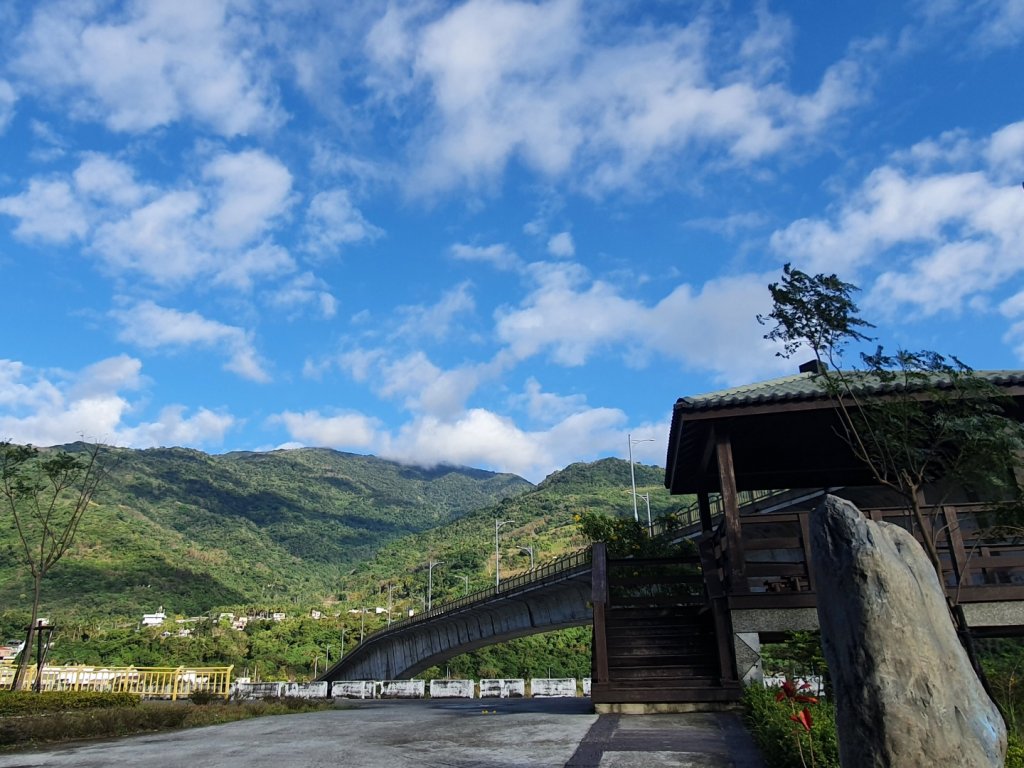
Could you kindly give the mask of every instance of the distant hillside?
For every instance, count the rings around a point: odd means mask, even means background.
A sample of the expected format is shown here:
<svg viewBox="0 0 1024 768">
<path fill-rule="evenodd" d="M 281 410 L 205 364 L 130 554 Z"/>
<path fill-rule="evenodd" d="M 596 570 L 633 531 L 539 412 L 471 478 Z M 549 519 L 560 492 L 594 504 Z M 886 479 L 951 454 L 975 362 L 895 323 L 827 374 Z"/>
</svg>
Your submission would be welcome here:
<svg viewBox="0 0 1024 768">
<path fill-rule="evenodd" d="M 530 554 L 519 549 L 533 547 L 534 562 L 538 565 L 589 544 L 580 534 L 572 515 L 585 511 L 633 517 L 629 462 L 611 458 L 589 463 L 575 463 L 549 476 L 533 489 L 471 513 L 451 523 L 399 539 L 382 547 L 376 556 L 342 578 L 342 595 L 355 603 L 382 605 L 391 583 L 393 595 L 402 598 L 399 607 L 420 609 L 427 582 L 427 562 L 433 560 L 445 562 L 433 571 L 432 598 L 436 601 L 457 597 L 466 591 L 493 586 L 495 550 L 495 521 L 512 520 L 500 528 L 501 570 L 503 578 L 528 569 Z M 653 519 L 689 505 L 691 497 L 672 497 L 664 487 L 664 468 L 634 464 L 638 494 L 649 494 Z M 640 519 L 646 523 L 646 502 L 640 498 L 638 508 Z"/>
<path fill-rule="evenodd" d="M 469 512 L 519 494 L 534 487 L 518 476 L 457 467 L 416 468 L 372 457 L 319 449 L 209 455 L 186 448 L 143 450 L 111 449 L 111 475 L 81 526 L 74 550 L 46 577 L 43 608 L 51 612 L 133 615 L 163 604 L 176 613 L 190 614 L 255 601 L 314 602 L 335 591 L 340 575 L 394 539 L 455 520 Z M 26 602 L 29 584 L 16 564 L 13 531 L 6 518 L 0 520 L 0 606 L 11 609 Z"/>
</svg>

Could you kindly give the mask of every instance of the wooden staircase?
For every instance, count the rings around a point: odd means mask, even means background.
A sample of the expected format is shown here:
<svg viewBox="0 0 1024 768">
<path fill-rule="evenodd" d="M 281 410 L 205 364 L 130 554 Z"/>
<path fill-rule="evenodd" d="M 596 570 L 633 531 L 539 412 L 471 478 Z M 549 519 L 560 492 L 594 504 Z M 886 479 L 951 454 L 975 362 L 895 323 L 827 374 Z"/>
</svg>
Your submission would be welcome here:
<svg viewBox="0 0 1024 768">
<path fill-rule="evenodd" d="M 728 632 L 719 631 L 720 617 L 716 617 L 713 602 L 708 599 L 697 558 L 608 560 L 599 564 L 603 552 L 594 552 L 594 644 L 591 697 L 595 705 L 685 705 L 685 709 L 720 708 L 740 700 L 741 686 L 735 678 Z"/>
</svg>

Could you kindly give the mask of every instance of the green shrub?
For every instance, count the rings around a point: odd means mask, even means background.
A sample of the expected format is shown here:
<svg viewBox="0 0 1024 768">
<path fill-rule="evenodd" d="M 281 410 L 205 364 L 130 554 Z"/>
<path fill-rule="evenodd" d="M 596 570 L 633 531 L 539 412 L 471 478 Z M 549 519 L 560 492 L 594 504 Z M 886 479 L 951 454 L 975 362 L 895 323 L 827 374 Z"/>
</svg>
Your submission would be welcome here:
<svg viewBox="0 0 1024 768">
<path fill-rule="evenodd" d="M 332 703 L 322 700 L 282 699 L 278 700 L 246 702 L 241 704 L 213 703 L 199 707 L 183 702 L 149 702 L 129 707 L 112 707 L 99 709 L 63 711 L 6 718 L 0 721 L 0 748 L 90 738 L 109 738 L 139 733 L 218 724 L 262 716 L 331 709 Z"/>
<path fill-rule="evenodd" d="M 208 690 L 198 690 L 192 692 L 189 697 L 190 701 L 194 704 L 204 706 L 210 704 L 219 699 L 224 698 Z"/>
<path fill-rule="evenodd" d="M 137 694 L 120 692 L 72 691 L 46 691 L 39 693 L 24 691 L 0 691 L 0 716 L 38 714 L 76 710 L 115 707 L 136 707 L 141 700 Z"/>
<path fill-rule="evenodd" d="M 759 747 L 767 768 L 801 768 L 812 764 L 810 752 L 813 748 L 813 764 L 819 768 L 839 768 L 838 747 L 833 706 L 830 702 L 808 703 L 794 701 L 789 699 L 776 700 L 777 690 L 770 690 L 758 685 L 751 685 L 744 693 L 745 718 L 747 725 Z M 808 711 L 812 722 L 809 732 L 791 718 L 805 707 Z"/>
</svg>

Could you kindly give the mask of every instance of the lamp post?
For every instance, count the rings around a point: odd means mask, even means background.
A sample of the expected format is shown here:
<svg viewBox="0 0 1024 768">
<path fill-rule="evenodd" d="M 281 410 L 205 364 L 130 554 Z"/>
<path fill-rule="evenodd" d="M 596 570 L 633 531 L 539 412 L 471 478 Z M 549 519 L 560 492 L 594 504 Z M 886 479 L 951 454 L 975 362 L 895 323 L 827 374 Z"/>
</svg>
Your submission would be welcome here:
<svg viewBox="0 0 1024 768">
<path fill-rule="evenodd" d="M 362 606 L 360 614 L 361 618 L 360 625 L 360 646 L 363 642 L 364 638 L 365 618 L 366 608 Z"/>
<path fill-rule="evenodd" d="M 644 494 L 637 494 L 640 498 L 644 498 L 646 503 L 648 522 L 649 535 L 653 534 L 653 525 L 651 516 L 650 501 L 650 496 L 649 492 Z"/>
<path fill-rule="evenodd" d="M 499 539 L 499 529 L 505 525 L 515 522 L 511 520 L 500 521 L 495 518 L 495 554 L 496 558 L 495 565 L 496 590 L 500 583 L 500 562 Z"/>
<path fill-rule="evenodd" d="M 519 548 L 520 552 L 527 553 L 530 558 L 530 569 L 533 570 L 534 566 L 534 548 L 531 546 L 520 546 Z"/>
<path fill-rule="evenodd" d="M 388 585 L 388 617 L 387 624 L 389 628 L 392 620 L 392 594 L 394 585 L 390 582 Z"/>
<path fill-rule="evenodd" d="M 432 572 L 435 567 L 444 563 L 444 561 L 432 561 L 428 561 L 428 588 L 426 605 L 426 609 L 428 612 L 431 608 L 432 582 Z"/>
<path fill-rule="evenodd" d="M 346 627 L 342 625 L 341 632 L 341 644 L 340 655 L 339 660 L 344 658 L 345 640 Z"/>
<path fill-rule="evenodd" d="M 635 521 L 639 523 L 635 477 L 633 457 L 632 456 L 632 448 L 633 444 L 643 442 L 653 442 L 653 439 L 632 439 L 630 434 L 627 434 L 631 480 L 633 498 L 634 514 Z"/>
<path fill-rule="evenodd" d="M 456 576 L 461 579 L 465 582 L 464 596 L 468 595 L 469 580 L 469 576 L 465 575 L 457 574 Z"/>
</svg>

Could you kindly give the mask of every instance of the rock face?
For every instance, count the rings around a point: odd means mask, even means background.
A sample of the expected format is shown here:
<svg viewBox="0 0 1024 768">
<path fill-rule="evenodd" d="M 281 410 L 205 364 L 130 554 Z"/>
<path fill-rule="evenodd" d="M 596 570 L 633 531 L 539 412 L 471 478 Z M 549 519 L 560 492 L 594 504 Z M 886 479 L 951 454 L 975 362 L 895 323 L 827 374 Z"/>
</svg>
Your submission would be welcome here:
<svg viewBox="0 0 1024 768">
<path fill-rule="evenodd" d="M 822 642 L 834 684 L 841 763 L 848 768 L 901 768 L 943 766 L 978 767 L 1003 765 L 1006 749 L 1006 728 L 996 708 L 986 694 L 956 636 L 941 587 L 923 549 L 911 535 L 898 526 L 866 520 L 855 505 L 830 495 L 812 516 L 811 541 Z"/>
</svg>

